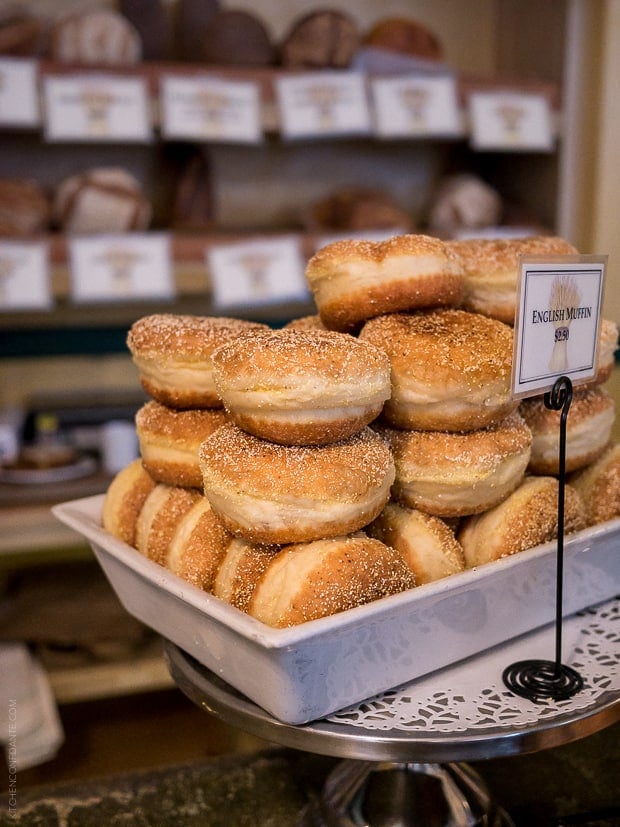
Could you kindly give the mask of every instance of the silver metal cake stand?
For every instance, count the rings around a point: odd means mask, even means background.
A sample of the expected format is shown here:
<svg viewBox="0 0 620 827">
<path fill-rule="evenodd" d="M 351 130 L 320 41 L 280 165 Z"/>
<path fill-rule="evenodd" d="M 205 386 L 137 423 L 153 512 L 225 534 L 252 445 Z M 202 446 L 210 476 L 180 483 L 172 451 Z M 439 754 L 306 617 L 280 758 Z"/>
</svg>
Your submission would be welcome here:
<svg viewBox="0 0 620 827">
<path fill-rule="evenodd" d="M 501 678 L 506 666 L 526 658 L 544 657 L 553 643 L 553 629 L 548 626 L 313 723 L 298 725 L 284 724 L 250 701 L 172 643 L 164 643 L 169 670 L 178 687 L 196 704 L 226 722 L 261 738 L 288 747 L 342 759 L 327 778 L 320 801 L 312 802 L 305 824 L 332 827 L 376 827 L 410 825 L 421 827 L 510 827 L 511 819 L 493 800 L 482 778 L 464 762 L 538 751 L 583 738 L 620 720 L 620 597 L 564 619 L 565 661 L 583 677 L 583 689 L 568 700 L 530 700 L 512 694 Z"/>
</svg>

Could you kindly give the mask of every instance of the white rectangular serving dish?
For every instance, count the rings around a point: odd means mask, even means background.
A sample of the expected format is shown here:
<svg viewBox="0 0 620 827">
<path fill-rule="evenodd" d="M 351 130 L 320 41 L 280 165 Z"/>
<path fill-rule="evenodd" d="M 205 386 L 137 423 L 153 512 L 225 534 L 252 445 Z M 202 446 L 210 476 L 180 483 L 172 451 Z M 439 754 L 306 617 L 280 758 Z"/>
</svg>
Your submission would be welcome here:
<svg viewBox="0 0 620 827">
<path fill-rule="evenodd" d="M 88 539 L 109 581 L 128 612 L 181 648 L 283 723 L 299 724 L 314 720 L 487 649 L 555 620 L 557 543 L 550 543 L 354 609 L 287 629 L 271 629 L 216 598 L 192 586 L 105 532 L 101 526 L 102 495 L 56 505 L 52 512 L 62 522 Z M 567 615 L 615 596 L 620 592 L 620 518 L 567 537 L 564 544 L 563 614 Z M 554 657 L 554 636 L 550 630 L 549 657 Z"/>
</svg>

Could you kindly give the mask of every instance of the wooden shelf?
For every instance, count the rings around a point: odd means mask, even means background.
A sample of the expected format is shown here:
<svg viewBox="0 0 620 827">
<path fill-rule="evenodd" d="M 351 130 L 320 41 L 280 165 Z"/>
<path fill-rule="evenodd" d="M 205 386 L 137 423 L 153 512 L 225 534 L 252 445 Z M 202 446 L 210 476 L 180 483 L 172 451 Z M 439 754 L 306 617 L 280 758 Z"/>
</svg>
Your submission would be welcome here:
<svg viewBox="0 0 620 827">
<path fill-rule="evenodd" d="M 65 704 L 90 701 L 173 688 L 174 684 L 167 668 L 162 654 L 151 653 L 128 661 L 109 662 L 85 666 L 48 670 L 48 676 L 56 701 L 60 704 Z"/>
</svg>

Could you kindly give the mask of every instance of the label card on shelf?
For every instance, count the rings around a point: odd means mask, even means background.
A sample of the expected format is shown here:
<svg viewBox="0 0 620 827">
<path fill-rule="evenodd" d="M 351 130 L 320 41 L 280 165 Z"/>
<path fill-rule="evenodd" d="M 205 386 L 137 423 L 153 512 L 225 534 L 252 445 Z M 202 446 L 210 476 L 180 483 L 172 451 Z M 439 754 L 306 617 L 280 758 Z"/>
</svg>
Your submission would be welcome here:
<svg viewBox="0 0 620 827">
<path fill-rule="evenodd" d="M 0 126 L 30 127 L 38 126 L 40 122 L 40 113 L 38 91 L 38 63 L 30 59 L 0 57 Z"/>
<path fill-rule="evenodd" d="M 234 307 L 251 307 L 290 301 L 307 301 L 309 296 L 307 283 L 305 279 L 305 265 L 298 238 L 293 237 L 283 237 L 271 239 L 259 239 L 211 247 L 207 252 L 207 265 L 210 273 L 214 307 L 220 309 Z"/>
<path fill-rule="evenodd" d="M 365 75 L 358 72 L 322 72 L 278 77 L 276 83 L 276 89 L 280 120 L 280 127 L 283 137 L 291 139 L 307 137 L 322 137 L 359 134 L 368 134 L 371 130 L 371 121 L 366 89 Z"/>
<path fill-rule="evenodd" d="M 258 84 L 251 82 L 222 80 L 205 76 L 191 77 L 163 76 L 161 83 L 160 97 L 162 134 L 169 139 L 178 139 L 240 143 L 258 143 L 262 140 L 260 97 Z"/>
<path fill-rule="evenodd" d="M 505 92 L 474 92 L 469 95 L 468 104 L 471 133 L 471 143 L 474 148 L 480 150 L 552 151 L 554 143 L 551 110 L 547 99 L 543 94 Z"/>
<path fill-rule="evenodd" d="M 567 376 L 575 386 L 590 380 L 596 375 L 598 342 L 607 256 L 585 256 L 556 257 L 544 259 L 524 256 L 520 258 L 517 303 L 517 317 L 515 326 L 512 379 L 512 392 L 515 397 L 533 396 L 549 391 L 560 376 Z"/>
<path fill-rule="evenodd" d="M 463 134 L 463 126 L 458 104 L 458 99 L 455 78 L 450 75 L 436 76 L 408 75 L 372 79 L 371 84 L 376 135 L 383 138 L 438 136 L 458 136 Z"/>
<path fill-rule="evenodd" d="M 0 311 L 39 310 L 50 310 L 53 304 L 50 283 L 48 251 L 47 245 L 42 242 L 27 242 L 2 240 L 0 244 Z"/>
<path fill-rule="evenodd" d="M 175 293 L 169 235 L 162 233 L 128 233 L 124 234 L 75 237 L 68 240 L 68 248 L 72 299 L 77 303 L 128 300 L 134 299 L 163 300 L 174 298 Z"/>
<path fill-rule="evenodd" d="M 45 110 L 45 138 L 50 141 L 80 141 L 95 142 L 114 141 L 149 142 L 152 137 L 146 82 L 141 78 L 119 77 L 91 74 L 65 76 L 61 75 L 44 77 L 43 87 Z"/>
</svg>

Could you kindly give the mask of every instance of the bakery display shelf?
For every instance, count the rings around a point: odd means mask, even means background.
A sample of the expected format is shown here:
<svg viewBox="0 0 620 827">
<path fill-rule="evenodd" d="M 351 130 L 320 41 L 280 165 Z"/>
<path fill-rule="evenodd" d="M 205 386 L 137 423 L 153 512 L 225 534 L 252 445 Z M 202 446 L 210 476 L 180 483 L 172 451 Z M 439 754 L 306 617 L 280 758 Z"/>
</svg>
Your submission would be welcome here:
<svg viewBox="0 0 620 827">
<path fill-rule="evenodd" d="M 153 125 L 157 126 L 159 122 L 159 100 L 158 95 L 161 79 L 166 76 L 193 77 L 205 74 L 223 80 L 252 82 L 258 85 L 260 92 L 262 127 L 268 132 L 278 132 L 279 120 L 276 101 L 275 84 L 278 77 L 295 76 L 318 70 L 304 69 L 287 69 L 279 67 L 247 67 L 221 66 L 209 64 L 146 61 L 134 66 L 122 67 L 63 64 L 44 59 L 39 62 L 39 77 L 62 75 L 94 74 L 144 78 L 150 96 Z M 478 91 L 507 91 L 542 94 L 546 97 L 552 110 L 556 113 L 561 109 L 561 94 L 559 84 L 541 79 L 514 77 L 483 77 L 457 72 L 456 79 L 460 106 L 465 108 L 469 94 Z M 446 65 L 446 71 L 450 72 L 450 67 Z"/>
<path fill-rule="evenodd" d="M 4 311 L 0 313 L 0 330 L 99 325 L 128 325 L 141 315 L 163 311 L 208 315 L 217 313 L 212 306 L 209 274 L 206 256 L 208 248 L 226 244 L 285 235 L 299 238 L 303 257 L 310 258 L 320 240 L 316 235 L 284 230 L 280 232 L 214 233 L 201 234 L 171 233 L 171 252 L 176 295 L 168 301 L 156 300 L 150 301 L 140 300 L 78 304 L 72 302 L 70 275 L 67 260 L 67 237 L 56 233 L 40 237 L 49 245 L 52 305 L 48 311 Z M 314 303 L 310 300 L 281 304 L 275 303 L 258 307 L 239 307 L 234 309 L 235 316 L 278 322 L 291 318 L 316 312 Z"/>
</svg>

